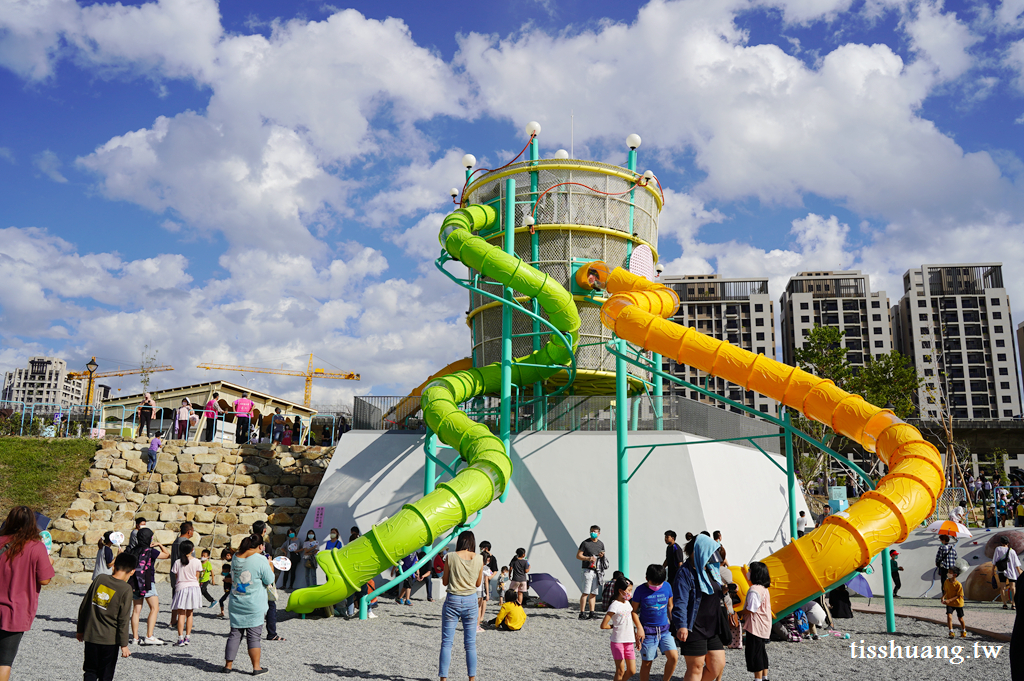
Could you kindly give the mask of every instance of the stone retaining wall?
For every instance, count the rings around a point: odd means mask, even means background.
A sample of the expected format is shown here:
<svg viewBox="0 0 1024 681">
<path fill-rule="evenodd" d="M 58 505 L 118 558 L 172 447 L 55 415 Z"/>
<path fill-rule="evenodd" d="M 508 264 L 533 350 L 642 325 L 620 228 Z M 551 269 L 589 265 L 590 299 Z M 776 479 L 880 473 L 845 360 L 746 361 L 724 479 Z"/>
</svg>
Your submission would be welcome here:
<svg viewBox="0 0 1024 681">
<path fill-rule="evenodd" d="M 51 525 L 56 575 L 53 584 L 90 584 L 99 541 L 106 531 L 122 531 L 127 538 L 137 517 L 145 517 L 156 541 L 168 546 L 177 538 L 181 521 L 193 521 L 198 547 L 211 549 L 215 565 L 219 566 L 220 550 L 229 544 L 235 548 L 257 520 L 266 521 L 272 528 L 274 546 L 281 545 L 290 527 L 298 527 L 304 519 L 335 449 L 300 446 L 214 444 L 199 446 L 183 441 L 168 441 L 162 446 L 154 474 L 146 473 L 147 439 L 127 440 L 116 438 L 101 440 L 90 471 L 71 507 Z M 165 581 L 170 567 L 168 559 L 157 563 L 158 581 Z"/>
</svg>

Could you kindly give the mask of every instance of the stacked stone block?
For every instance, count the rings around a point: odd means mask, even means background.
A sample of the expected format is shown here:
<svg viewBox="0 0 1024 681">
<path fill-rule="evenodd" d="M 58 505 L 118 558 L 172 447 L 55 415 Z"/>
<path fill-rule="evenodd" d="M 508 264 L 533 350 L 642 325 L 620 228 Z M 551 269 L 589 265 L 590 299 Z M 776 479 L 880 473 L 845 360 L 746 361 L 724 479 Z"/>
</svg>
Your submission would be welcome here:
<svg viewBox="0 0 1024 681">
<path fill-rule="evenodd" d="M 236 547 L 258 519 L 270 524 L 275 547 L 284 542 L 288 529 L 302 524 L 333 453 L 333 448 L 269 445 L 197 444 L 171 440 L 162 447 L 154 473 L 146 473 L 147 439 L 125 440 L 116 438 L 101 440 L 91 468 L 70 508 L 51 525 L 56 584 L 90 584 L 98 543 L 106 531 L 122 531 L 127 538 L 137 517 L 147 518 L 147 526 L 154 531 L 154 540 L 168 546 L 178 537 L 181 521 L 192 521 L 200 548 L 210 548 L 215 565 L 219 565 L 220 550 L 228 545 Z M 170 565 L 167 560 L 157 562 L 158 581 L 165 581 Z"/>
</svg>

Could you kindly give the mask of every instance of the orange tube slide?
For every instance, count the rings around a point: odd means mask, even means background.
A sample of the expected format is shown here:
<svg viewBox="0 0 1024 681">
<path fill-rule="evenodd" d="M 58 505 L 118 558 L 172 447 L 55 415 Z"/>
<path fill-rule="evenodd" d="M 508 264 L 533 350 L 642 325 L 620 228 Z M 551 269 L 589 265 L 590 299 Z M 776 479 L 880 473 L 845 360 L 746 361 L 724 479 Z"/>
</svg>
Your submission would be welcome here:
<svg viewBox="0 0 1024 681">
<path fill-rule="evenodd" d="M 924 440 L 919 431 L 891 413 L 836 387 L 831 381 L 667 321 L 679 307 L 675 291 L 617 268 L 598 286 L 613 294 L 602 306 L 602 320 L 618 337 L 779 401 L 861 444 L 887 465 L 890 472 L 846 510 L 826 517 L 821 526 L 764 559 L 771 575 L 772 608 L 776 613 L 816 595 L 852 572 L 869 564 L 874 555 L 906 539 L 911 529 L 930 516 L 945 485 L 940 454 L 934 446 Z"/>
</svg>

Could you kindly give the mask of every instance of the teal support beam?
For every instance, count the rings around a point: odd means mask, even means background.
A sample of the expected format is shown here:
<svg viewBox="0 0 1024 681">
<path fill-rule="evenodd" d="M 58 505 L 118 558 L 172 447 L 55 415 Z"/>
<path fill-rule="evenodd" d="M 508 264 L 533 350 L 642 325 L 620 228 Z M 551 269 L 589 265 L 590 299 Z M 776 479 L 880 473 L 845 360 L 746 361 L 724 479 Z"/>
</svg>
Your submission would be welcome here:
<svg viewBox="0 0 1024 681">
<path fill-rule="evenodd" d="M 630 562 L 628 479 L 629 475 L 628 454 L 628 384 L 626 363 L 622 356 L 616 356 L 616 406 L 617 476 L 618 534 L 619 570 L 627 575 L 631 574 L 629 566 Z M 627 351 L 626 341 L 618 338 L 615 342 L 620 355 L 624 355 Z"/>
<path fill-rule="evenodd" d="M 533 390 L 534 416 L 534 429 L 541 431 L 546 430 L 546 419 L 547 403 L 543 393 L 543 382 L 539 381 L 534 384 Z M 535 213 L 539 192 L 539 171 L 533 170 L 530 174 L 530 209 Z M 539 255 L 539 236 L 535 229 L 530 236 L 531 246 L 531 263 L 534 267 L 538 267 Z M 533 352 L 539 351 L 542 346 L 539 321 L 533 320 Z M 535 136 L 530 143 L 530 161 L 536 163 L 539 159 L 539 141 Z M 540 315 L 539 301 L 533 299 L 533 309 L 536 315 Z"/>
<path fill-rule="evenodd" d="M 511 457 L 511 426 L 512 358 L 513 308 L 506 303 L 503 307 L 503 316 L 501 357 L 500 406 L 500 436 L 504 444 L 507 455 Z M 516 181 L 512 178 L 508 178 L 505 183 L 504 226 L 505 235 L 504 244 L 504 252 L 514 256 L 514 242 Z M 504 297 L 506 301 L 514 302 L 514 293 L 509 287 L 504 287 Z M 506 485 L 499 501 L 505 503 L 509 492 L 510 485 Z"/>
<path fill-rule="evenodd" d="M 663 413 L 663 382 L 660 374 L 654 373 L 652 376 L 654 385 L 653 390 L 653 405 L 655 424 L 655 430 L 660 431 L 664 430 Z M 660 370 L 662 367 L 662 356 L 657 353 L 652 353 L 652 365 Z"/>
<path fill-rule="evenodd" d="M 896 632 L 895 621 L 893 587 L 891 564 L 888 548 L 881 553 L 883 583 L 887 633 L 891 634 Z"/>
<path fill-rule="evenodd" d="M 635 193 L 635 189 L 631 189 L 629 195 L 629 234 L 632 235 L 634 231 Z M 636 149 L 630 149 L 628 154 L 627 165 L 627 169 L 635 173 L 637 165 L 637 154 Z M 632 253 L 633 247 L 633 241 L 631 239 L 627 241 L 627 260 L 626 267 L 628 268 L 628 261 Z"/>
<path fill-rule="evenodd" d="M 631 420 L 630 429 L 637 432 L 639 425 L 639 416 L 641 401 L 639 397 L 631 400 Z"/>
<path fill-rule="evenodd" d="M 789 520 L 790 536 L 791 542 L 797 538 L 796 505 L 795 461 L 791 417 L 789 410 L 785 410 L 783 415 L 786 426 L 785 431 L 786 462 L 787 484 L 787 490 L 789 513 Z"/>
<path fill-rule="evenodd" d="M 435 433 L 427 426 L 424 448 L 425 450 L 425 466 L 424 489 L 424 496 L 428 495 L 435 489 L 436 479 L 436 462 L 438 438 Z"/>
</svg>

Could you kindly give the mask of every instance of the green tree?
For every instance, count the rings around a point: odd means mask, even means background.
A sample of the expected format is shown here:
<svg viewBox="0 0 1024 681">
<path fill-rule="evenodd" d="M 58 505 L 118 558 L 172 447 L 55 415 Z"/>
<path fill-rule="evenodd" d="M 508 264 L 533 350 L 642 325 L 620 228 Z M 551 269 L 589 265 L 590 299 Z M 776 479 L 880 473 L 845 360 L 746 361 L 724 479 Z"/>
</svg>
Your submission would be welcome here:
<svg viewBox="0 0 1024 681">
<path fill-rule="evenodd" d="M 140 366 L 140 382 L 142 386 L 143 392 L 148 392 L 152 373 L 151 369 L 157 365 L 157 360 L 158 350 L 153 350 L 150 354 L 150 345 L 146 344 L 142 352 L 142 356 Z"/>
<path fill-rule="evenodd" d="M 831 327 L 815 326 L 810 332 L 802 347 L 795 350 L 795 358 L 800 368 L 818 377 L 832 380 L 838 387 L 845 389 L 852 376 L 852 371 L 847 358 L 847 350 L 843 344 L 844 331 Z M 812 481 L 825 472 L 826 466 L 826 456 L 816 448 L 796 438 L 794 445 L 797 456 L 797 465 L 805 481 Z M 834 449 L 841 448 L 842 438 L 835 436 L 830 427 L 804 417 L 794 411 L 792 421 L 796 427 Z"/>
<path fill-rule="evenodd" d="M 845 389 L 847 383 L 852 376 L 851 368 L 847 358 L 847 350 L 842 343 L 845 331 L 832 327 L 814 326 L 802 347 L 795 350 L 795 357 L 798 367 L 819 377 L 832 380 L 839 387 Z"/>
<path fill-rule="evenodd" d="M 907 358 L 894 349 L 888 354 L 878 356 L 859 371 L 860 372 L 849 380 L 848 389 L 860 395 L 875 406 L 884 407 L 888 402 L 895 406 L 894 413 L 902 419 L 907 419 L 915 413 L 913 398 L 924 381 Z"/>
</svg>

